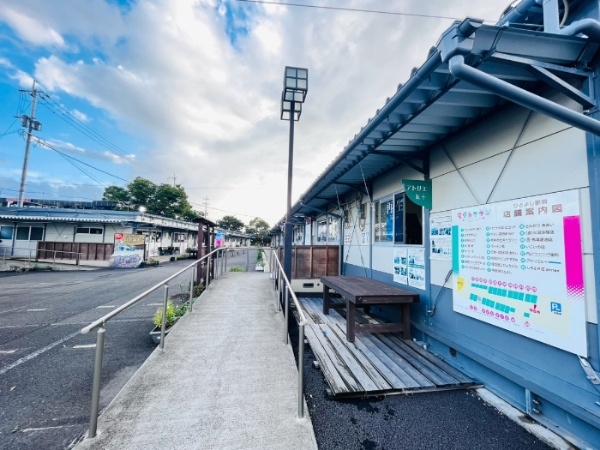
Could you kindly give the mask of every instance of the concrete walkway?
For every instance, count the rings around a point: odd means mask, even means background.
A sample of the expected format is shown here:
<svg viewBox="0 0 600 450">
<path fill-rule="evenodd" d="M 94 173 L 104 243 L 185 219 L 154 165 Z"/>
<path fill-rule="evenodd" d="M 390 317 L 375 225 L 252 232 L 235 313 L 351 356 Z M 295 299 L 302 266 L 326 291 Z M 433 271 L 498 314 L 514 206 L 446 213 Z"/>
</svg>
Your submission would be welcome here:
<svg viewBox="0 0 600 450">
<path fill-rule="evenodd" d="M 164 352 L 157 348 L 102 414 L 99 421 L 97 438 L 82 440 L 75 449 L 218 449 L 222 450 L 245 449 L 318 449 L 309 417 L 297 420 L 297 371 L 291 347 L 283 344 L 283 319 L 281 313 L 276 312 L 274 295 L 268 273 L 225 273 L 195 302 L 193 312 L 182 318 L 165 341 Z"/>
</svg>

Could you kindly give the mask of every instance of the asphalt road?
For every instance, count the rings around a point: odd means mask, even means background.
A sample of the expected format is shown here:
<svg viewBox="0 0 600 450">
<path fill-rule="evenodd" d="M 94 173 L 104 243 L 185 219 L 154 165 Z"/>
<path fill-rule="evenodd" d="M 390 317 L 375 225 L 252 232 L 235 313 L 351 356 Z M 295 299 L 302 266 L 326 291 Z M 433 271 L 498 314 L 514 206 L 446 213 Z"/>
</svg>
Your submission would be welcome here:
<svg viewBox="0 0 600 450">
<path fill-rule="evenodd" d="M 81 335 L 79 330 L 187 265 L 190 261 L 180 261 L 153 268 L 125 270 L 101 270 L 85 272 L 44 272 L 0 277 L 0 449 L 65 449 L 86 431 L 89 420 L 96 333 Z M 152 328 L 152 317 L 162 300 L 163 290 L 159 290 L 107 323 L 104 361 L 102 375 L 101 408 L 105 407 L 155 348 L 148 333 Z M 189 274 L 171 283 L 170 294 L 176 294 L 189 287 Z"/>
</svg>

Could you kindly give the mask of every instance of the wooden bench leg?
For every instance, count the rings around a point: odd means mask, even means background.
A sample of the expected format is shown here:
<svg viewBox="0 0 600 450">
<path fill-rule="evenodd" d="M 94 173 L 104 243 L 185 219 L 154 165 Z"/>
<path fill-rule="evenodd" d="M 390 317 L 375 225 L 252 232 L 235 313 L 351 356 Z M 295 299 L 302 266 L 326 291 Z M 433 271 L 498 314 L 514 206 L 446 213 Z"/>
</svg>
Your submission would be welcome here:
<svg viewBox="0 0 600 450">
<path fill-rule="evenodd" d="M 323 285 L 323 314 L 325 315 L 329 315 L 330 301 L 329 287 Z"/>
<path fill-rule="evenodd" d="M 346 316 L 347 314 L 346 320 L 347 328 L 346 332 L 347 336 L 347 342 L 355 342 L 355 309 L 356 307 L 354 303 L 346 299 Z"/>
<path fill-rule="evenodd" d="M 411 339 L 410 328 L 410 305 L 408 304 L 402 304 L 401 307 L 401 311 L 403 327 L 403 338 L 406 339 Z"/>
</svg>

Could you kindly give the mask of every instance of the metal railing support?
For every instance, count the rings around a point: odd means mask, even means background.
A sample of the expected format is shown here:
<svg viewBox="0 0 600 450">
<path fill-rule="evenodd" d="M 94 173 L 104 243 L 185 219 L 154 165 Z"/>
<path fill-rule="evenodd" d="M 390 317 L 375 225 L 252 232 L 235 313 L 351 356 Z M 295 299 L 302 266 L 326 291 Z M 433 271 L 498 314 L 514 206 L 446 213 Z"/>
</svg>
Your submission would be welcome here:
<svg viewBox="0 0 600 450">
<path fill-rule="evenodd" d="M 169 287 L 167 283 L 165 286 L 164 284 L 164 294 L 163 309 L 161 325 L 161 330 L 160 343 L 159 345 L 161 350 L 164 349 L 165 334 L 166 324 L 167 306 L 168 302 L 168 295 Z"/>
<path fill-rule="evenodd" d="M 206 265 L 205 263 L 206 271 L 206 278 L 205 289 L 207 289 L 209 285 L 210 275 L 210 258 L 209 256 L 206 260 Z"/>
<path fill-rule="evenodd" d="M 283 287 L 281 281 L 281 276 L 282 272 L 280 268 L 279 273 L 280 282 L 278 283 L 277 302 L 277 311 L 281 311 L 281 307 L 282 293 Z"/>
<path fill-rule="evenodd" d="M 289 288 L 287 284 L 285 287 L 285 292 L 284 313 L 284 322 L 285 320 L 284 329 L 284 343 L 288 345 L 289 339 L 288 333 L 289 323 L 288 317 L 289 309 Z"/>
<path fill-rule="evenodd" d="M 304 416 L 304 407 L 303 384 L 304 377 L 303 374 L 304 347 L 304 325 L 302 322 L 299 326 L 298 358 L 298 418 L 302 419 Z"/>
<path fill-rule="evenodd" d="M 192 267 L 190 281 L 190 285 L 189 304 L 189 311 L 192 312 L 193 304 L 193 299 L 194 283 L 195 267 Z"/>
<path fill-rule="evenodd" d="M 246 253 L 246 271 L 250 271 L 249 256 L 249 252 L 250 248 L 247 248 Z"/>
<path fill-rule="evenodd" d="M 93 382 L 90 421 L 88 434 L 88 438 L 93 438 L 96 436 L 99 407 L 99 403 L 101 379 L 105 334 L 105 327 L 98 327 L 97 336 Z"/>
</svg>

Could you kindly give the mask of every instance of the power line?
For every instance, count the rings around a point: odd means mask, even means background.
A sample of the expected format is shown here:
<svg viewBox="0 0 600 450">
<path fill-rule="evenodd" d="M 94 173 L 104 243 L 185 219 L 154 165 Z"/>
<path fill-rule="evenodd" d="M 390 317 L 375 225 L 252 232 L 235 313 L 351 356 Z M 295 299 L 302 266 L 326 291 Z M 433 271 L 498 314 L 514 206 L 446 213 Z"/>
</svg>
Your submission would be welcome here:
<svg viewBox="0 0 600 450">
<path fill-rule="evenodd" d="M 239 2 L 274 5 L 300 7 L 317 9 L 330 10 L 355 12 L 402 16 L 443 19 L 456 20 L 461 20 L 460 18 L 447 16 L 412 13 L 407 13 L 387 11 L 364 9 L 341 7 L 337 7 L 314 5 L 310 5 L 286 2 L 281 2 L 262 0 L 235 0 Z"/>
<path fill-rule="evenodd" d="M 84 162 L 72 156 L 66 154 L 60 151 L 53 147 L 47 142 L 43 139 L 37 138 L 36 143 L 52 150 L 58 153 L 64 157 L 71 159 L 79 163 L 98 171 L 117 179 L 121 180 L 127 183 L 130 182 L 125 179 L 98 168 L 90 164 Z"/>
<path fill-rule="evenodd" d="M 105 137 L 92 128 L 66 108 L 44 92 L 40 95 L 43 102 L 41 104 L 58 117 L 86 136 L 100 145 L 107 148 L 113 152 L 118 153 L 134 165 L 142 166 L 154 173 L 162 173 L 162 170 L 147 164 L 140 161 Z"/>
</svg>

